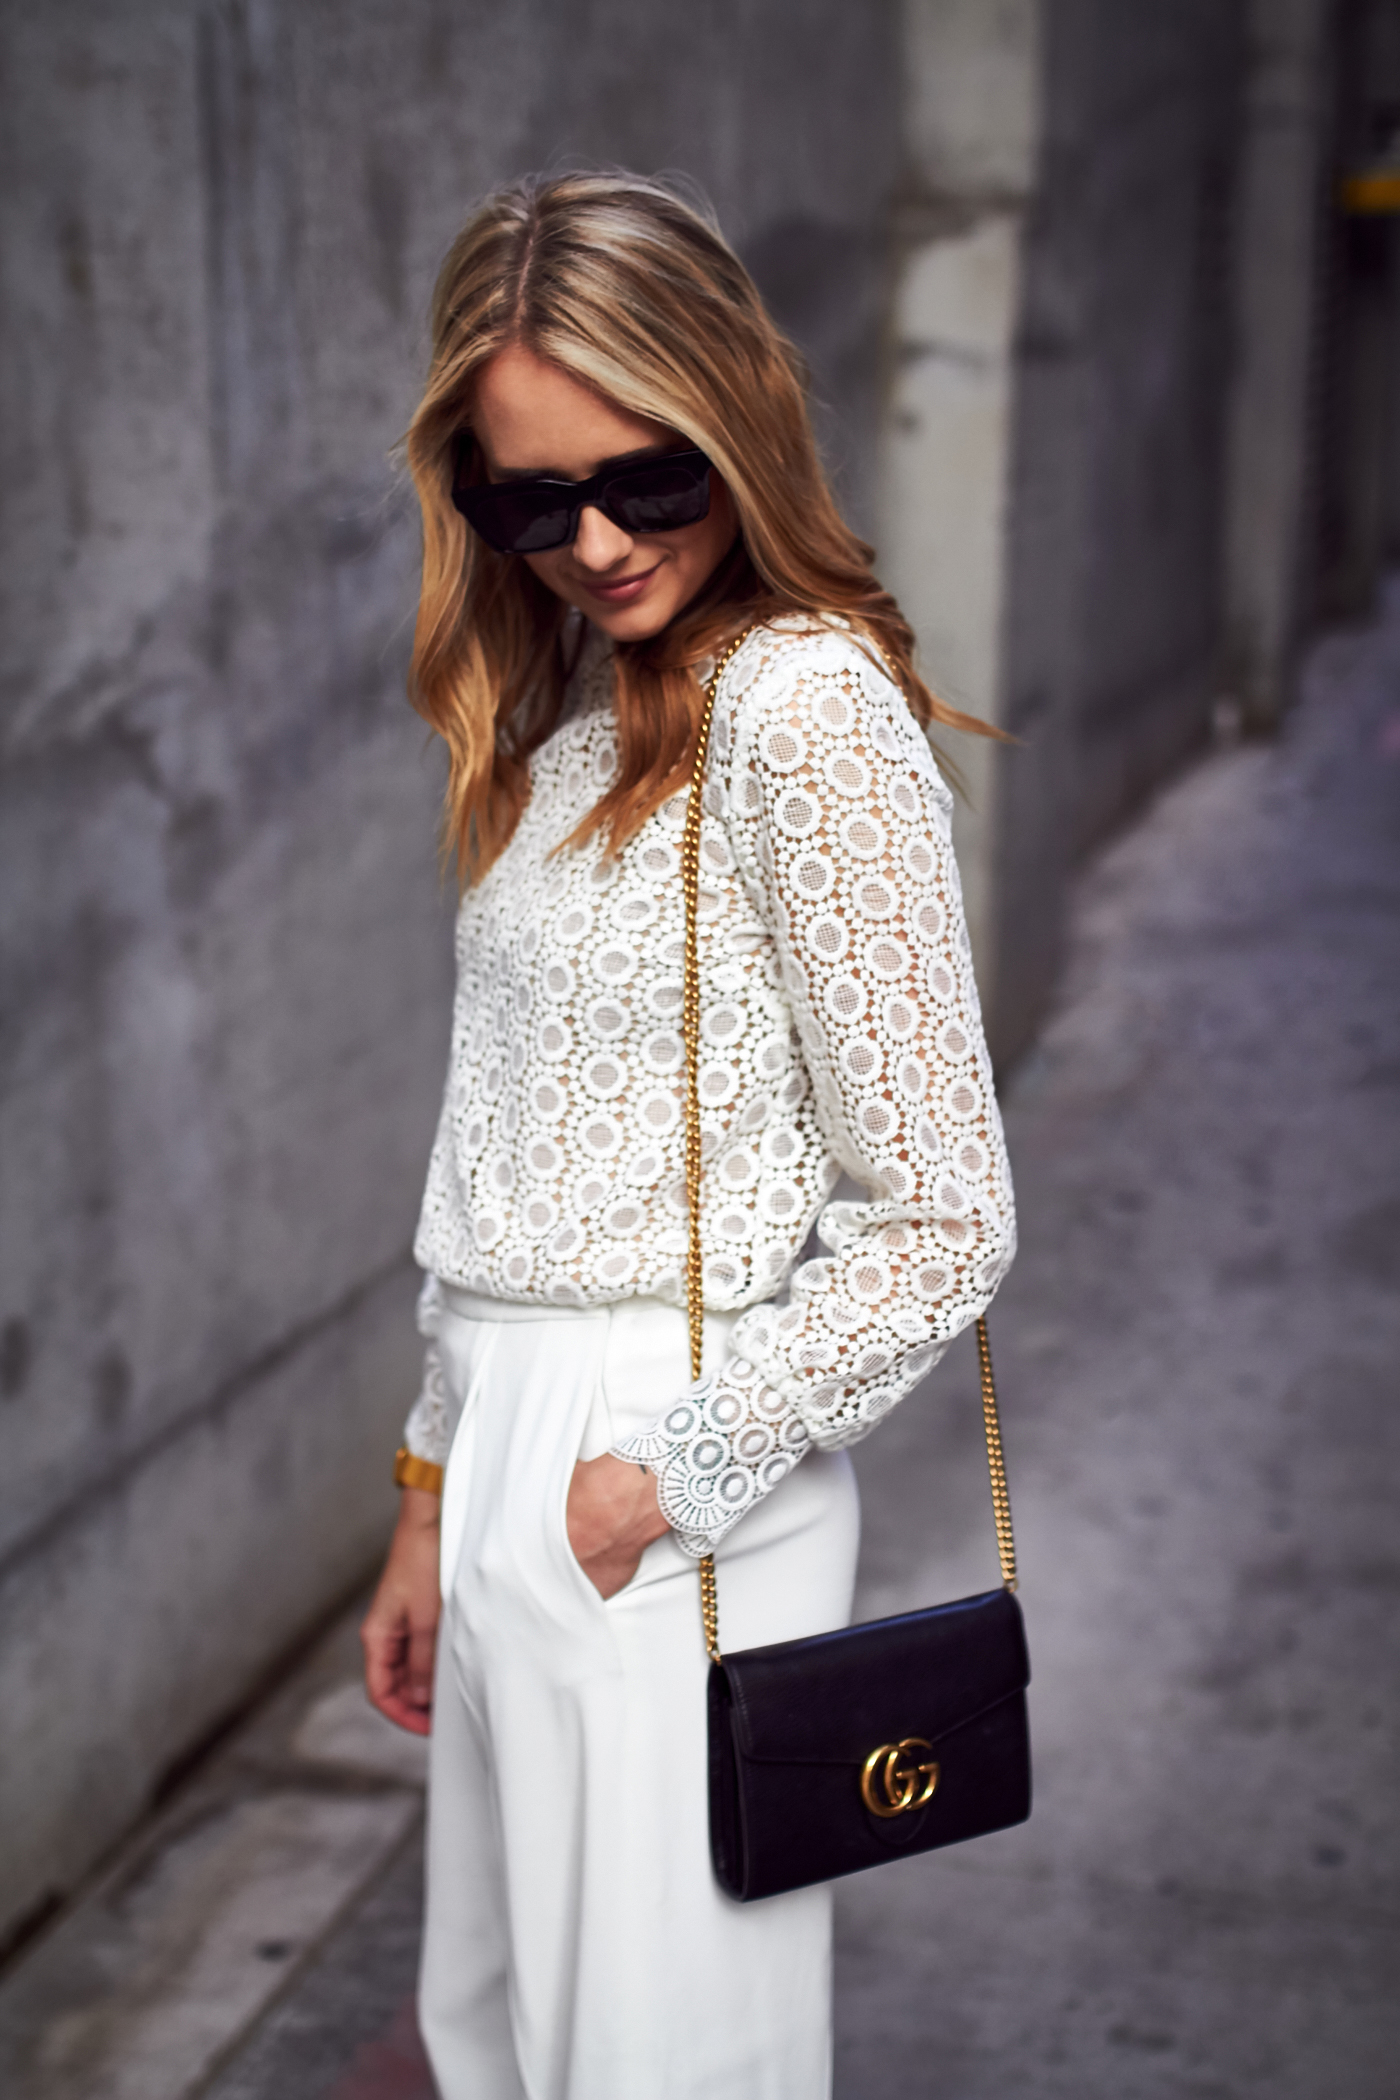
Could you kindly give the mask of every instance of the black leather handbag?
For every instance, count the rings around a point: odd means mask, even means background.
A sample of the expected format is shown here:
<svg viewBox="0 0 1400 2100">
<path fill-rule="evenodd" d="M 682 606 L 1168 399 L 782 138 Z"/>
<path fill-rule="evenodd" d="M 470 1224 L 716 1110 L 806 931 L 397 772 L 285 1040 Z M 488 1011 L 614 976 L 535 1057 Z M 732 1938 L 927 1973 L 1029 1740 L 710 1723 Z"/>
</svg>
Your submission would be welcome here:
<svg viewBox="0 0 1400 2100">
<path fill-rule="evenodd" d="M 708 1656 L 709 1807 L 712 1861 L 718 1881 L 731 1896 L 747 1902 L 1021 1823 L 1030 1813 L 1030 1762 L 1026 1707 L 1029 1664 L 1016 1587 L 1014 1547 L 986 1322 L 978 1319 L 977 1338 L 985 1433 L 1003 1588 L 922 1611 L 726 1656 L 720 1653 L 714 1559 L 700 1562 L 702 1613 Z M 686 1163 L 690 1218 L 687 1287 L 692 1377 L 700 1376 L 703 1305 L 699 1200 L 701 1161 L 698 1089 L 699 995 L 697 911 L 702 786 L 711 720 L 720 678 L 743 635 L 720 658 L 707 684 L 681 856 L 686 908 L 683 1028 L 687 1064 Z"/>
</svg>

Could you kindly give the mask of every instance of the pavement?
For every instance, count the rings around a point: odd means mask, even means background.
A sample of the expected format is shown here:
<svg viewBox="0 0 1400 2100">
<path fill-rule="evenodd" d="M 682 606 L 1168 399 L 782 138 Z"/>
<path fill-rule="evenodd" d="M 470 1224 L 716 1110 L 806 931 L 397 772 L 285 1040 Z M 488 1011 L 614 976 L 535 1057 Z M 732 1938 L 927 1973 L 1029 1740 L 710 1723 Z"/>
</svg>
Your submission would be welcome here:
<svg viewBox="0 0 1400 2100">
<path fill-rule="evenodd" d="M 1400 1687 L 1392 1640 L 1400 1561 L 1400 592 L 1370 630 L 1328 637 L 1311 654 L 1304 699 L 1275 744 L 1218 744 L 1085 872 L 1057 1011 L 1005 1092 L 1023 1249 L 992 1320 L 1032 1658 L 1036 1807 L 1023 1828 L 844 1883 L 838 1893 L 837 2100 L 1396 2100 L 1400 2093 L 1400 1818 L 1396 1782 Z M 372 1716 L 356 1688 L 352 1610 L 0 1981 L 0 2093 L 28 2100 L 431 2100 L 411 2007 L 420 1882 L 421 1748 Z M 971 1348 L 963 1343 L 857 1454 L 866 1516 L 858 1613 L 865 1617 L 990 1587 L 997 1579 Z"/>
<path fill-rule="evenodd" d="M 7 2100 L 183 2100 L 196 2094 L 338 2095 L 338 2100 L 366 2100 L 370 2094 L 433 2095 L 412 2020 L 425 1744 L 396 1730 L 368 1707 L 358 1682 L 357 1607 L 341 1615 L 272 1693 L 207 1758 L 0 1983 L 0 2094 Z M 395 2069 L 392 2083 L 356 2084 L 362 2069 L 390 2062 L 395 2048 L 418 2073 L 416 2085 Z M 254 2083 L 272 2040 L 286 2032 L 289 2041 L 263 2083 Z M 346 1986 L 331 2006 L 318 1980 L 325 1965 Z M 358 1955 L 366 1930 L 374 1945 Z"/>
</svg>

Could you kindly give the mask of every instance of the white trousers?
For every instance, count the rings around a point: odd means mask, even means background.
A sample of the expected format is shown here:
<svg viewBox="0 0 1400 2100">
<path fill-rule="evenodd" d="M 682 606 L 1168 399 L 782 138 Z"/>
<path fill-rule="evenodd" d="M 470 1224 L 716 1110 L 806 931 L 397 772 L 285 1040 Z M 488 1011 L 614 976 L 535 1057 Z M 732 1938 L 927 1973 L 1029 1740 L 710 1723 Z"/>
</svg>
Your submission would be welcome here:
<svg viewBox="0 0 1400 2100">
<path fill-rule="evenodd" d="M 443 1595 L 431 1747 L 425 1938 L 420 1988 L 422 2032 L 444 2100 L 826 2100 L 831 2088 L 829 1888 L 821 1887 L 740 1906 L 718 1890 L 709 1861 L 706 1789 L 706 1674 L 696 1564 L 667 1536 L 650 1546 L 632 1583 L 605 1604 L 571 1554 L 564 1509 L 573 1464 L 648 1421 L 689 1382 L 685 1316 L 646 1300 L 588 1312 L 508 1306 L 451 1292 L 440 1341 L 447 1380 L 461 1411 L 443 1488 Z M 848 1621 L 859 1528 L 854 1475 L 844 1454 L 813 1454 L 725 1540 L 717 1557 L 721 1642 L 733 1650 L 834 1628 Z M 706 1319 L 706 1361 L 723 1352 L 731 1315 Z"/>
</svg>

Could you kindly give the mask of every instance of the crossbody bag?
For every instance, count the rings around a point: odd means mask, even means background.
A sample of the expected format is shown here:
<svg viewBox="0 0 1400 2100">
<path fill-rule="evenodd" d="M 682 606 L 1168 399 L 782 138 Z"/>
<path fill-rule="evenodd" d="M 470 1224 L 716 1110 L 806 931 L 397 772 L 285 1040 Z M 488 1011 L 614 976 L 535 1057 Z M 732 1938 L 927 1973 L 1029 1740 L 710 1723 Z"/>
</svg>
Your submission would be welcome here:
<svg viewBox="0 0 1400 2100">
<path fill-rule="evenodd" d="M 708 1657 L 709 1818 L 712 1861 L 719 1884 L 733 1897 L 746 1902 L 965 1840 L 1022 1822 L 1030 1812 L 1030 1760 L 1025 1697 L 1029 1674 L 992 1363 L 985 1318 L 976 1327 L 984 1426 L 1002 1586 L 993 1591 L 915 1612 L 727 1655 L 720 1650 L 715 1561 L 708 1555 L 699 1564 L 703 1629 Z M 685 907 L 683 1030 L 686 1062 L 687 1302 L 692 1379 L 701 1375 L 703 1300 L 700 1205 L 698 890 L 703 786 L 712 717 L 720 680 L 747 632 L 721 653 L 706 687 L 681 854 Z"/>
</svg>

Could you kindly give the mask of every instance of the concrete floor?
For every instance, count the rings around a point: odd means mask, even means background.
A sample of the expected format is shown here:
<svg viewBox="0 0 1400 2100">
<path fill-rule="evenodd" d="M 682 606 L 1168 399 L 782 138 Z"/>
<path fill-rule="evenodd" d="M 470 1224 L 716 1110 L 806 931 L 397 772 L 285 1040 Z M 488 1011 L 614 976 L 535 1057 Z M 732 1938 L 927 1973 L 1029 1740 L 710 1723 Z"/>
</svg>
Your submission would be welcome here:
<svg viewBox="0 0 1400 2100">
<path fill-rule="evenodd" d="M 1279 745 L 1220 752 L 1182 781 L 1091 870 L 1081 890 L 1073 960 L 1058 1013 L 1008 1095 L 1023 1249 L 993 1320 L 1033 1665 L 1037 1805 L 1026 1828 L 851 1884 L 841 1907 L 838 2092 L 847 2100 L 920 2093 L 942 2100 L 1243 2100 L 1393 2100 L 1400 2091 L 1400 1921 L 1395 1623 L 1400 1541 L 1400 600 L 1379 632 L 1330 639 L 1314 654 L 1304 706 Z M 902 1409 L 865 1452 L 867 1611 L 981 1586 L 993 1571 L 968 1357 L 929 1410 Z"/>
<path fill-rule="evenodd" d="M 1037 1808 L 1025 1828 L 846 1883 L 839 1896 L 838 2100 L 1395 2100 L 1400 2093 L 1397 1680 L 1391 1637 L 1400 1564 L 1400 596 L 1372 632 L 1331 638 L 1314 653 L 1306 700 L 1278 745 L 1219 750 L 1179 783 L 1084 878 L 1070 970 L 1056 1015 L 1007 1094 L 1024 1248 L 993 1321 L 1032 1653 Z M 355 1702 L 348 1621 L 0 1987 L 0 2089 L 17 2100 L 430 2100 L 410 2012 L 418 1895 L 416 1763 Z M 865 1498 L 863 1616 L 990 1586 L 996 1575 L 970 1350 L 963 1345 L 857 1456 Z"/>
</svg>

